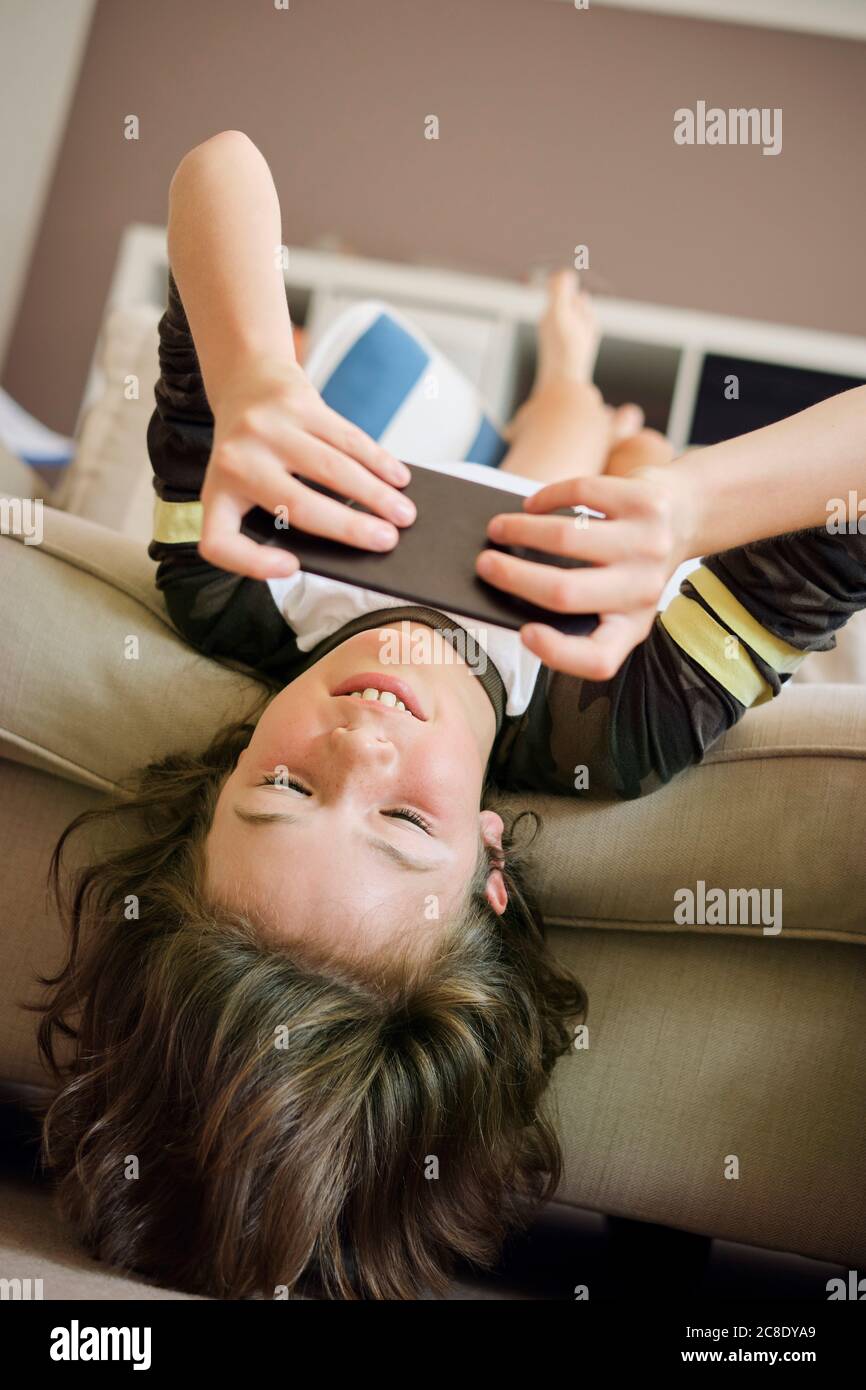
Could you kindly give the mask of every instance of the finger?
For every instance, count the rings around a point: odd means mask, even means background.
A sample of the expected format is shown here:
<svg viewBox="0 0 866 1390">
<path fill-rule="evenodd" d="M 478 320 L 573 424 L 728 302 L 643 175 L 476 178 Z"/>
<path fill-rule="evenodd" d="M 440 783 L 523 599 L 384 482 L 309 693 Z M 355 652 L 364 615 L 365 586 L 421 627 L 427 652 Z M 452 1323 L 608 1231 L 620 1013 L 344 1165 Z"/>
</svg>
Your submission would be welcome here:
<svg viewBox="0 0 866 1390">
<path fill-rule="evenodd" d="M 392 549 L 400 533 L 389 522 L 351 508 L 339 500 L 328 498 L 304 485 L 303 481 L 287 471 L 279 456 L 263 445 L 248 440 L 244 445 L 242 461 L 233 463 L 231 478 L 232 486 L 224 490 L 232 497 L 242 498 L 246 504 L 244 511 L 255 504 L 270 512 L 285 525 L 374 550 Z M 306 475 L 324 471 L 314 461 L 310 462 L 309 448 L 312 442 L 316 449 L 327 447 L 298 434 L 295 466 Z"/>
<path fill-rule="evenodd" d="M 546 666 L 587 680 L 604 681 L 611 679 L 620 668 L 631 650 L 646 637 L 654 619 L 654 611 L 631 615 L 613 614 L 604 615 L 593 633 L 588 637 L 568 636 L 544 624 L 529 624 L 520 629 L 521 639 L 530 651 L 541 659 Z"/>
<path fill-rule="evenodd" d="M 584 613 L 629 612 L 656 602 L 664 584 L 664 575 L 648 565 L 632 566 L 622 564 L 567 568 L 518 558 L 486 549 L 476 559 L 476 571 L 480 577 L 498 588 L 557 613 Z"/>
<path fill-rule="evenodd" d="M 229 486 L 221 480 L 215 486 L 206 479 L 202 496 L 206 513 L 218 496 L 235 504 L 237 519 L 233 529 L 239 529 L 241 516 L 251 507 L 257 505 L 272 513 L 283 524 L 366 549 L 378 551 L 391 550 L 396 543 L 400 533 L 389 522 L 350 507 L 344 503 L 315 491 L 287 472 L 276 455 L 263 445 L 247 441 L 241 458 L 233 457 Z M 221 532 L 228 533 L 230 528 L 220 512 Z M 208 487 L 212 488 L 212 502 Z"/>
<path fill-rule="evenodd" d="M 528 516 L 522 513 L 503 513 L 491 519 L 487 529 L 488 537 L 498 544 L 530 547 L 551 553 L 598 563 L 630 558 L 638 551 L 642 532 L 633 522 L 623 521 L 592 520 L 584 512 L 574 517 L 546 516 Z"/>
<path fill-rule="evenodd" d="M 218 493 L 204 505 L 202 533 L 198 548 L 202 557 L 215 566 L 249 578 L 262 580 L 290 576 L 300 567 L 296 556 L 283 549 L 262 544 L 240 534 L 239 528 L 243 514 L 248 508 L 246 500 L 233 500 L 225 494 Z"/>
<path fill-rule="evenodd" d="M 280 483 L 271 491 L 264 485 L 258 494 L 267 499 L 265 509 L 286 517 L 290 528 L 295 528 L 349 545 L 380 552 L 393 549 L 399 538 L 399 531 L 387 521 L 355 509 L 336 499 L 328 497 L 306 486 L 301 480 L 283 474 Z"/>
<path fill-rule="evenodd" d="M 399 531 L 387 522 L 364 514 L 335 499 L 326 497 L 298 483 L 299 491 L 290 508 L 291 524 L 311 533 L 346 544 L 374 551 L 387 551 L 395 546 L 399 538 Z"/>
<path fill-rule="evenodd" d="M 255 504 L 272 513 L 284 525 L 348 544 L 375 551 L 392 550 L 399 537 L 399 531 L 387 521 L 350 507 L 343 502 L 326 496 L 306 486 L 302 480 L 286 473 L 274 456 L 263 452 L 258 455 L 249 449 L 245 457 L 243 487 L 245 511 Z"/>
<path fill-rule="evenodd" d="M 416 508 L 409 498 L 383 481 L 361 464 L 330 445 L 292 424 L 280 421 L 268 433 L 269 445 L 277 451 L 292 474 L 299 474 L 369 508 L 378 515 L 399 525 L 410 525 L 416 518 Z"/>
<path fill-rule="evenodd" d="M 650 485 L 638 480 L 600 475 L 566 479 L 551 483 L 525 499 L 523 506 L 528 513 L 548 512 L 564 506 L 585 506 L 602 512 L 609 517 L 636 515 L 642 514 L 651 491 Z"/>
<path fill-rule="evenodd" d="M 399 487 L 405 486 L 411 479 L 411 473 L 406 464 L 396 458 L 358 426 L 322 402 L 309 424 L 310 431 L 384 480 Z"/>
</svg>

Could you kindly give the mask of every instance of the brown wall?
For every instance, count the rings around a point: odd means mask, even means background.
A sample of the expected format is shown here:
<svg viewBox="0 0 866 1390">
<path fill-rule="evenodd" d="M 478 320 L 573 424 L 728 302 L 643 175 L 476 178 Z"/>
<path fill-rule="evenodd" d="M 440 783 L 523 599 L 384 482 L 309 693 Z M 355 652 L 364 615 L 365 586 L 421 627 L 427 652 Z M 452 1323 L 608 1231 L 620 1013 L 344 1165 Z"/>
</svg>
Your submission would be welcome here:
<svg viewBox="0 0 866 1390">
<path fill-rule="evenodd" d="M 866 44 L 595 8 L 582 13 L 552 0 L 293 0 L 287 13 L 264 0 L 100 0 L 5 369 L 4 387 L 55 429 L 72 429 L 122 227 L 130 221 L 165 222 L 167 185 L 178 159 L 192 145 L 224 127 L 245 130 L 269 159 L 282 200 L 285 241 L 301 245 L 328 231 L 340 232 L 360 253 L 518 276 L 538 262 L 567 262 L 576 242 L 590 245 L 593 285 L 617 296 L 866 334 L 866 286 L 862 269 L 866 200 L 863 135 L 866 125 Z M 783 107 L 784 149 L 775 159 L 752 147 L 678 147 L 673 142 L 673 111 L 701 99 L 718 106 Z M 140 115 L 141 140 L 126 142 L 122 123 L 128 112 Z M 439 143 L 423 139 L 423 118 L 433 112 L 441 119 Z"/>
</svg>

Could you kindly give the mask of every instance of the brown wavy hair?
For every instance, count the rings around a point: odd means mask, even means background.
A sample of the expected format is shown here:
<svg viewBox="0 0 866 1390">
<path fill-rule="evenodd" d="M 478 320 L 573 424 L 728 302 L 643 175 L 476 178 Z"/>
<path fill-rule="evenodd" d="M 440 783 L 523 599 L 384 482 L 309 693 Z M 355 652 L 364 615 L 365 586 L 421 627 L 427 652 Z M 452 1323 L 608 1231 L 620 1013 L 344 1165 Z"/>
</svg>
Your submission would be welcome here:
<svg viewBox="0 0 866 1390">
<path fill-rule="evenodd" d="M 553 957 L 523 885 L 513 823 L 504 840 L 508 908 L 497 917 L 483 895 L 490 862 L 483 851 L 462 909 L 441 925 L 441 937 L 422 965 L 403 952 L 391 971 L 372 980 L 335 957 L 312 960 L 290 942 L 271 942 L 254 921 L 210 904 L 203 890 L 204 844 L 221 786 L 253 733 L 253 722 L 226 727 L 200 756 L 174 755 L 148 766 L 106 805 L 78 816 L 60 838 L 51 861 L 50 883 L 69 934 L 68 960 L 57 975 L 40 979 L 51 993 L 40 1005 L 39 1047 L 59 1086 L 43 1120 L 43 1162 L 55 1177 L 62 1210 L 92 1255 L 180 1290 L 228 1298 L 311 1292 L 323 1298 L 407 1298 L 445 1290 L 457 1258 L 489 1268 L 509 1230 L 524 1227 L 559 1182 L 562 1159 L 556 1132 L 542 1101 L 556 1058 L 568 1051 L 587 1006 L 583 987 Z M 68 837 L 93 823 L 111 834 L 110 851 L 73 873 L 64 861 Z"/>
</svg>

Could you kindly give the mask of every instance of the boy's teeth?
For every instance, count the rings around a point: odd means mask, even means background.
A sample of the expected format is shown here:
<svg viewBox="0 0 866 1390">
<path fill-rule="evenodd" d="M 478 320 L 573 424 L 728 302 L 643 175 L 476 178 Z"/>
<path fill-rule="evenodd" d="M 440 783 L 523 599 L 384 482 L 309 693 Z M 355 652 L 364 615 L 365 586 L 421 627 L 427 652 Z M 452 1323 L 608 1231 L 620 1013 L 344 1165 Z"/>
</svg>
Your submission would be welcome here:
<svg viewBox="0 0 866 1390">
<path fill-rule="evenodd" d="M 360 691 L 351 692 L 352 697 L 373 701 L 377 701 L 389 707 L 394 707 L 399 710 L 406 711 L 406 706 L 404 702 L 399 700 L 393 692 L 387 691 L 379 691 L 372 686 Z"/>
</svg>

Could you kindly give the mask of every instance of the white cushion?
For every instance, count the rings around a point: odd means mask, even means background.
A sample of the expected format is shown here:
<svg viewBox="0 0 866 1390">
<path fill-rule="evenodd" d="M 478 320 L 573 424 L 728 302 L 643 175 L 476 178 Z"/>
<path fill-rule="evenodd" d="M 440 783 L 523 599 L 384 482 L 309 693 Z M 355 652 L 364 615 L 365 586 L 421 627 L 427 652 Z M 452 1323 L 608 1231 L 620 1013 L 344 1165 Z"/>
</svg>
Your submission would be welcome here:
<svg viewBox="0 0 866 1390">
<path fill-rule="evenodd" d="M 117 306 L 108 312 L 101 333 L 97 361 L 103 375 L 103 391 L 84 416 L 75 459 L 70 465 L 56 497 L 59 507 L 147 545 L 152 537 L 153 505 L 152 471 L 147 451 L 147 427 L 155 404 L 154 387 L 159 375 L 158 348 L 158 326 L 162 310 L 152 305 Z"/>
<path fill-rule="evenodd" d="M 0 496 L 32 498 L 46 497 L 46 486 L 32 467 L 15 456 L 0 441 Z"/>
</svg>

